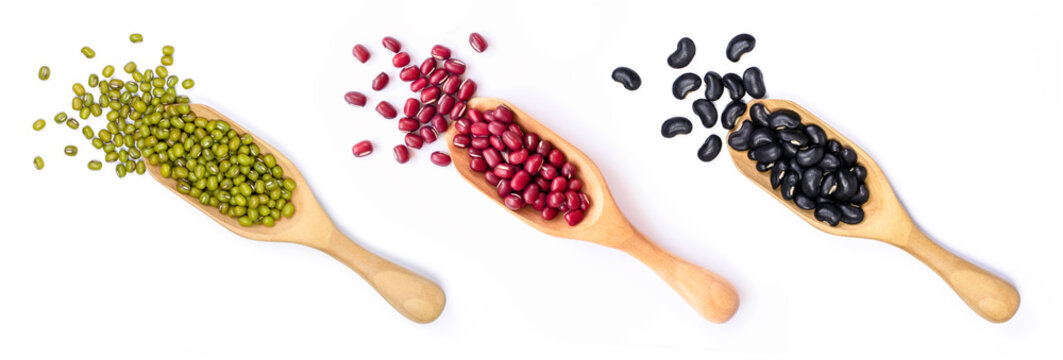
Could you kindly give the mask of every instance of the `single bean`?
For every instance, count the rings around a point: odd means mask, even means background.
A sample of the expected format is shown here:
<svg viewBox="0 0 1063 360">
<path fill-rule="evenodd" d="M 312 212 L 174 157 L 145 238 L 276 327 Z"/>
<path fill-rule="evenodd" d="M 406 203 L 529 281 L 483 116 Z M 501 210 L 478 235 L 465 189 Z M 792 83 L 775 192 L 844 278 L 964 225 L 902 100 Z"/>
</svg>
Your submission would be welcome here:
<svg viewBox="0 0 1063 360">
<path fill-rule="evenodd" d="M 865 166 L 857 165 L 851 169 L 851 171 L 855 177 L 856 177 L 859 182 L 863 182 L 866 179 L 867 173 Z"/>
<path fill-rule="evenodd" d="M 722 140 L 718 135 L 712 134 L 707 138 L 703 144 L 698 150 L 697 156 L 701 161 L 706 162 L 711 161 L 718 156 L 722 147 Z"/>
<path fill-rule="evenodd" d="M 716 101 L 721 97 L 724 89 L 723 81 L 720 75 L 713 71 L 709 71 L 704 76 L 704 81 L 706 86 L 705 91 L 705 98 L 710 101 Z"/>
<path fill-rule="evenodd" d="M 450 58 L 451 54 L 450 49 L 444 46 L 440 45 L 436 45 L 431 49 L 430 53 L 433 58 L 440 60 L 445 60 Z"/>
<path fill-rule="evenodd" d="M 423 145 L 424 141 L 425 140 L 418 135 L 414 133 L 407 133 L 404 138 L 404 142 L 408 147 L 416 149 L 420 149 Z"/>
<path fill-rule="evenodd" d="M 45 127 L 46 123 L 43 119 L 37 119 L 33 124 L 33 128 L 35 131 L 39 131 L 43 129 Z"/>
<path fill-rule="evenodd" d="M 758 67 L 751 67 L 746 69 L 742 77 L 743 81 L 743 85 L 747 93 L 752 97 L 758 99 L 763 98 L 766 94 L 766 90 L 763 79 L 763 75 L 761 71 Z"/>
<path fill-rule="evenodd" d="M 375 110 L 382 116 L 387 119 L 392 119 L 397 116 L 397 112 L 391 104 L 386 101 L 381 101 L 376 105 Z"/>
<path fill-rule="evenodd" d="M 398 53 L 401 48 L 401 43 L 397 39 L 387 36 L 382 39 L 382 45 L 388 50 L 394 53 Z"/>
<path fill-rule="evenodd" d="M 684 37 L 678 41 L 676 49 L 673 53 L 668 56 L 667 62 L 670 67 L 678 69 L 687 66 L 691 61 L 695 55 L 696 49 L 694 42 L 689 37 Z"/>
<path fill-rule="evenodd" d="M 41 66 L 39 70 L 38 76 L 40 80 L 44 81 L 49 79 L 50 75 L 50 68 L 47 66 Z"/>
<path fill-rule="evenodd" d="M 860 184 L 856 179 L 856 177 L 850 173 L 845 171 L 835 172 L 838 187 L 834 194 L 834 198 L 841 201 L 850 201 L 854 195 L 858 192 Z"/>
<path fill-rule="evenodd" d="M 724 75 L 722 80 L 724 86 L 728 91 L 729 95 L 732 100 L 741 100 L 745 95 L 745 91 L 742 79 L 739 75 L 733 73 L 729 73 Z"/>
<path fill-rule="evenodd" d="M 363 107 L 366 103 L 367 99 L 365 95 L 359 92 L 354 91 L 350 91 L 344 94 L 344 98 L 347 103 L 354 106 Z"/>
<path fill-rule="evenodd" d="M 69 145 L 64 148 L 64 154 L 65 154 L 69 156 L 76 156 L 78 152 L 78 148 L 73 145 Z"/>
<path fill-rule="evenodd" d="M 846 166 L 851 166 L 856 165 L 857 161 L 857 155 L 855 151 L 849 148 L 843 147 L 840 151 L 836 153 L 837 156 L 841 162 L 841 165 Z"/>
<path fill-rule="evenodd" d="M 728 136 L 728 144 L 734 149 L 740 151 L 745 151 L 751 149 L 751 134 L 752 136 L 754 126 L 750 120 L 744 120 L 738 129 L 732 132 Z"/>
<path fill-rule="evenodd" d="M 801 183 L 801 191 L 808 196 L 816 196 L 820 193 L 820 189 L 823 181 L 823 170 L 815 167 L 811 167 L 804 170 L 800 177 Z"/>
<path fill-rule="evenodd" d="M 486 40 L 478 33 L 474 32 L 470 34 L 469 39 L 470 44 L 475 52 L 481 53 L 486 50 L 487 46 L 488 46 Z"/>
<path fill-rule="evenodd" d="M 399 52 L 393 56 L 392 63 L 395 68 L 402 68 L 406 66 L 410 63 L 410 57 L 408 53 L 404 52 Z"/>
<path fill-rule="evenodd" d="M 406 163 L 409 159 L 409 155 L 408 148 L 405 146 L 400 144 L 395 146 L 393 150 L 394 157 L 397 162 L 401 164 Z"/>
<path fill-rule="evenodd" d="M 869 198 L 869 192 L 865 184 L 860 184 L 858 188 L 856 193 L 849 199 L 850 203 L 857 205 L 861 205 L 867 202 Z"/>
<path fill-rule="evenodd" d="M 641 85 L 641 79 L 638 73 L 627 67 L 618 67 L 613 70 L 611 77 L 615 81 L 622 84 L 627 90 L 637 90 Z"/>
<path fill-rule="evenodd" d="M 838 186 L 838 181 L 837 177 L 835 173 L 829 173 L 825 172 L 818 196 L 825 198 L 831 197 L 837 190 Z"/>
<path fill-rule="evenodd" d="M 94 50 L 87 46 L 86 46 L 81 49 L 81 53 L 87 58 L 94 58 L 96 54 Z"/>
<path fill-rule="evenodd" d="M 736 63 L 744 54 L 753 50 L 755 46 L 756 42 L 755 38 L 748 34 L 743 33 L 736 36 L 729 41 L 726 51 L 726 55 L 729 60 Z"/>
<path fill-rule="evenodd" d="M 792 144 L 799 147 L 803 147 L 809 144 L 809 139 L 807 135 L 801 131 L 793 129 L 785 129 L 778 131 L 778 137 L 780 141 Z"/>
<path fill-rule="evenodd" d="M 39 170 L 43 169 L 45 164 L 44 163 L 43 159 L 39 156 L 36 156 L 34 159 L 34 165 L 37 170 Z"/>
<path fill-rule="evenodd" d="M 732 129 L 736 123 L 739 117 L 741 117 L 745 112 L 746 108 L 746 104 L 740 100 L 734 100 L 726 105 L 721 115 L 721 125 L 726 129 Z"/>
<path fill-rule="evenodd" d="M 792 200 L 799 190 L 798 187 L 801 186 L 802 178 L 799 174 L 792 172 L 787 172 L 784 176 L 780 186 L 780 193 L 784 200 Z"/>
<path fill-rule="evenodd" d="M 841 162 L 836 155 L 827 153 L 823 155 L 821 159 L 816 165 L 821 168 L 828 172 L 836 171 L 840 166 Z"/>
<path fill-rule="evenodd" d="M 750 147 L 755 148 L 766 144 L 775 142 L 777 138 L 777 132 L 769 128 L 757 128 L 756 130 L 752 131 L 750 139 Z"/>
<path fill-rule="evenodd" d="M 132 43 L 139 43 L 143 41 L 143 37 L 141 34 L 137 33 L 134 33 L 130 35 L 129 38 Z"/>
<path fill-rule="evenodd" d="M 373 148 L 371 142 L 367 140 L 365 140 L 352 145 L 352 153 L 357 157 L 363 157 L 368 155 L 372 153 Z"/>
<path fill-rule="evenodd" d="M 684 73 L 675 79 L 672 86 L 672 94 L 677 99 L 684 99 L 689 93 L 698 89 L 701 85 L 701 78 L 697 75 L 693 73 Z"/>
<path fill-rule="evenodd" d="M 92 160 L 88 162 L 88 169 L 95 171 L 99 171 L 102 167 L 102 163 L 100 161 L 96 160 Z"/>
<path fill-rule="evenodd" d="M 360 44 L 356 44 L 352 50 L 353 56 L 360 62 L 364 64 L 370 58 L 370 54 L 367 48 Z"/>
<path fill-rule="evenodd" d="M 661 134 L 666 138 L 671 138 L 677 135 L 682 135 L 689 134 L 693 128 L 692 123 L 686 117 L 673 117 L 662 123 Z"/>
<path fill-rule="evenodd" d="M 380 72 L 373 80 L 371 86 L 372 90 L 378 91 L 384 88 L 388 84 L 389 78 L 385 72 Z"/>
<path fill-rule="evenodd" d="M 825 132 L 818 125 L 813 124 L 805 126 L 804 130 L 806 134 L 809 138 L 810 143 L 816 145 L 822 145 L 826 143 L 827 139 Z"/>
<path fill-rule="evenodd" d="M 718 115 L 717 110 L 711 101 L 704 99 L 697 99 L 692 104 L 693 112 L 700 118 L 701 122 L 705 128 L 711 128 L 716 124 Z"/>
<path fill-rule="evenodd" d="M 754 148 L 752 151 L 756 160 L 767 163 L 772 162 L 778 159 L 781 155 L 781 149 L 779 145 L 775 143 L 770 143 Z"/>
<path fill-rule="evenodd" d="M 801 125 L 801 118 L 797 113 L 790 110 L 784 110 L 778 110 L 770 114 L 768 119 L 769 127 L 779 130 L 784 128 L 795 129 Z"/>
<path fill-rule="evenodd" d="M 826 223 L 832 226 L 836 226 L 839 222 L 842 216 L 841 212 L 838 207 L 833 204 L 827 203 L 820 203 L 815 207 L 814 214 L 815 219 Z"/>
</svg>

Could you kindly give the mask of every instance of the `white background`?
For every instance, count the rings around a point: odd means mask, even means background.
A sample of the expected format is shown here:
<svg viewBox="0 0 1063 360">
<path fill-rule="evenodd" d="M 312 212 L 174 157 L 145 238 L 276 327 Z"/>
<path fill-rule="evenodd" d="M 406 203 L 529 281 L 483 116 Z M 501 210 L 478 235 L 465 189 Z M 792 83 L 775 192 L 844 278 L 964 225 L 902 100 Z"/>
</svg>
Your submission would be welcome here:
<svg viewBox="0 0 1063 360">
<path fill-rule="evenodd" d="M 490 1 L 233 3 L 195 0 L 176 2 L 7 2 L 0 7 L 2 192 L 0 250 L 0 359 L 200 359 L 505 358 L 735 358 L 740 359 L 1061 358 L 1061 320 L 1059 146 L 1063 84 L 1060 11 L 1050 2 L 909 2 L 809 4 L 737 2 L 525 2 L 519 6 Z M 163 44 L 176 45 L 174 73 L 198 81 L 189 95 L 222 111 L 281 150 L 296 163 L 337 225 L 362 245 L 439 282 L 447 294 L 447 308 L 436 322 L 419 326 L 398 315 L 353 272 L 327 256 L 307 247 L 241 240 L 144 176 L 115 179 L 112 168 L 90 173 L 84 163 L 103 156 L 79 135 L 49 119 L 70 106 L 70 85 L 107 64 L 156 63 Z M 643 232 L 669 250 L 730 279 L 740 291 L 742 306 L 731 321 L 720 326 L 703 320 L 648 268 L 620 251 L 539 234 L 466 184 L 452 169 L 432 166 L 423 150 L 402 167 L 389 154 L 402 135 L 371 109 L 346 106 L 341 94 L 354 89 L 399 105 L 409 94 L 379 42 L 384 35 L 396 36 L 418 60 L 437 42 L 451 47 L 480 85 L 478 95 L 508 98 L 581 148 L 598 163 L 623 211 Z M 724 130 L 697 128 L 691 135 L 665 140 L 658 132 L 664 118 L 689 114 L 690 101 L 671 98 L 670 82 L 683 71 L 669 68 L 664 61 L 682 35 L 695 40 L 698 54 L 686 71 L 737 72 L 754 65 L 763 69 L 770 97 L 795 100 L 858 143 L 878 161 L 913 217 L 933 239 L 1015 283 L 1023 302 L 1012 321 L 996 325 L 979 318 L 928 268 L 901 250 L 877 242 L 826 235 L 807 225 L 739 174 L 725 155 L 710 163 L 699 162 L 694 153 L 706 136 Z M 757 36 L 756 49 L 734 65 L 724 58 L 726 41 L 741 31 Z M 641 72 L 643 88 L 631 93 L 609 79 L 612 69 L 623 64 Z M 472 30 L 484 34 L 491 46 L 483 55 L 472 52 L 466 40 Z M 378 150 L 367 159 L 350 156 L 351 144 L 369 138 Z M 371 92 L 369 82 L 379 71 L 389 71 L 394 81 L 383 93 Z M 366 44 L 374 56 L 367 65 L 355 62 L 349 52 L 355 43 Z M 35 79 L 41 64 L 52 66 L 51 81 Z M 76 159 L 61 155 L 66 143 L 81 147 Z M 78 52 L 85 44 L 99 54 L 89 61 Z M 30 128 L 37 117 L 49 120 L 40 134 Z M 31 158 L 44 156 L 45 171 L 33 170 Z M 130 32 L 144 33 L 144 44 L 128 43 Z"/>
</svg>

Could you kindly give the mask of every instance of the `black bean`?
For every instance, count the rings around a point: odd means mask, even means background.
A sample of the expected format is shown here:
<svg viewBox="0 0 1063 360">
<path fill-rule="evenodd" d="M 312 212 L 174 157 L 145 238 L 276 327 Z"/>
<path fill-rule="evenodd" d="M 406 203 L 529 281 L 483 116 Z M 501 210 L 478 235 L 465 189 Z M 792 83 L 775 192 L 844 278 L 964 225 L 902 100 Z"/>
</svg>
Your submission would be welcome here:
<svg viewBox="0 0 1063 360">
<path fill-rule="evenodd" d="M 721 97 L 724 89 L 722 79 L 720 75 L 713 71 L 709 71 L 704 76 L 704 81 L 706 86 L 705 91 L 705 98 L 711 101 L 716 101 Z"/>
<path fill-rule="evenodd" d="M 715 134 L 711 134 L 705 141 L 696 154 L 701 161 L 707 162 L 712 160 L 718 156 L 722 147 L 722 141 L 720 137 Z"/>
<path fill-rule="evenodd" d="M 704 99 L 698 99 L 693 102 L 692 107 L 694 113 L 700 118 L 701 122 L 705 128 L 711 128 L 716 124 L 718 115 L 717 110 L 711 101 Z"/>
<path fill-rule="evenodd" d="M 750 146 L 754 148 L 761 146 L 765 144 L 771 143 L 775 142 L 776 138 L 776 131 L 769 128 L 758 128 L 752 132 L 750 139 Z"/>
<path fill-rule="evenodd" d="M 814 209 L 816 205 L 815 201 L 811 198 L 803 194 L 796 194 L 793 198 L 793 200 L 798 207 L 802 209 L 809 210 Z"/>
<path fill-rule="evenodd" d="M 832 204 L 836 203 L 832 199 L 816 195 L 815 200 L 814 200 L 817 205 L 822 204 Z"/>
<path fill-rule="evenodd" d="M 836 226 L 839 222 L 841 218 L 841 212 L 836 205 L 829 203 L 822 203 L 815 206 L 814 216 L 816 220 L 824 222 L 832 226 Z"/>
<path fill-rule="evenodd" d="M 801 118 L 797 113 L 790 110 L 784 110 L 786 109 L 773 112 L 769 115 L 768 122 L 770 127 L 779 130 L 784 128 L 795 129 L 801 125 Z"/>
<path fill-rule="evenodd" d="M 747 157 L 751 160 L 756 160 L 755 156 L 755 152 L 751 150 L 746 152 L 747 153 Z"/>
<path fill-rule="evenodd" d="M 791 158 L 795 157 L 797 152 L 800 151 L 798 147 L 790 143 L 780 143 L 782 151 L 783 157 L 787 158 Z"/>
<path fill-rule="evenodd" d="M 864 211 L 859 207 L 846 204 L 836 204 L 841 214 L 840 221 L 849 224 L 856 224 L 862 221 L 864 217 Z"/>
<path fill-rule="evenodd" d="M 746 104 L 740 100 L 734 100 L 726 105 L 721 115 L 721 125 L 726 129 L 732 129 L 736 123 L 739 117 L 741 117 L 745 112 L 746 108 Z"/>
<path fill-rule="evenodd" d="M 826 142 L 826 135 L 824 131 L 818 125 L 812 124 L 806 126 L 804 130 L 809 139 L 812 144 L 821 145 Z"/>
<path fill-rule="evenodd" d="M 820 189 L 819 196 L 824 197 L 829 197 L 833 195 L 837 190 L 838 186 L 837 177 L 835 173 L 829 173 L 823 177 L 823 180 Z"/>
<path fill-rule="evenodd" d="M 671 138 L 677 135 L 682 135 L 689 134 L 692 130 L 693 126 L 690 120 L 684 117 L 674 117 L 667 120 L 662 124 L 661 133 L 665 138 Z"/>
<path fill-rule="evenodd" d="M 836 154 L 842 162 L 843 166 L 851 166 L 856 164 L 857 160 L 857 155 L 855 151 L 849 148 L 844 147 Z"/>
<path fill-rule="evenodd" d="M 801 131 L 793 129 L 785 129 L 778 132 L 778 136 L 780 141 L 792 144 L 798 147 L 803 147 L 809 144 L 809 138 Z"/>
<path fill-rule="evenodd" d="M 831 153 L 839 153 L 842 148 L 841 144 L 837 141 L 835 140 L 829 140 L 827 144 L 826 150 Z"/>
<path fill-rule="evenodd" d="M 751 149 L 750 141 L 754 125 L 748 120 L 742 122 L 739 128 L 731 133 L 728 137 L 728 144 L 734 149 L 740 151 L 745 151 Z"/>
<path fill-rule="evenodd" d="M 789 200 L 793 198 L 801 181 L 801 177 L 797 174 L 792 172 L 788 172 L 784 176 L 780 186 L 780 193 L 785 200 Z"/>
<path fill-rule="evenodd" d="M 824 149 L 819 146 L 812 146 L 804 150 L 799 150 L 795 157 L 798 164 L 804 167 L 810 167 L 816 165 L 823 158 L 824 154 Z"/>
<path fill-rule="evenodd" d="M 754 156 L 758 161 L 765 162 L 773 162 L 778 159 L 781 155 L 781 149 L 778 144 L 773 143 L 769 143 L 755 148 L 752 150 L 755 154 Z"/>
<path fill-rule="evenodd" d="M 775 163 L 773 162 L 757 162 L 756 166 L 755 164 L 755 169 L 760 172 L 763 172 L 771 170 L 774 167 Z"/>
<path fill-rule="evenodd" d="M 617 82 L 621 83 L 627 90 L 637 90 L 641 85 L 641 79 L 637 72 L 627 67 L 617 67 L 612 73 L 612 79 Z"/>
<path fill-rule="evenodd" d="M 801 189 L 803 193 L 809 196 L 818 196 L 823 178 L 823 170 L 815 167 L 811 167 L 806 169 L 805 169 L 801 176 Z"/>
<path fill-rule="evenodd" d="M 673 96 L 677 99 L 684 99 L 689 93 L 698 89 L 701 85 L 701 78 L 697 75 L 693 73 L 685 73 L 676 78 L 676 79 L 673 83 L 672 90 Z"/>
<path fill-rule="evenodd" d="M 732 100 L 741 100 L 745 95 L 745 90 L 740 76 L 733 73 L 729 73 L 723 76 L 723 82 L 724 86 L 728 91 L 729 95 Z"/>
<path fill-rule="evenodd" d="M 798 162 L 796 158 L 791 158 L 787 163 L 788 168 L 793 171 L 799 174 L 803 173 L 806 167 L 800 165 Z"/>
<path fill-rule="evenodd" d="M 756 126 L 761 127 L 768 127 L 769 125 L 768 119 L 770 114 L 766 108 L 762 103 L 757 103 L 749 107 L 750 116 Z"/>
<path fill-rule="evenodd" d="M 867 174 L 866 168 L 860 165 L 855 165 L 857 166 L 853 167 L 851 171 L 855 177 L 856 177 L 859 182 L 863 182 L 866 178 Z"/>
<path fill-rule="evenodd" d="M 743 84 L 746 91 L 751 97 L 758 99 L 763 98 L 766 94 L 766 88 L 763 79 L 763 75 L 760 69 L 756 67 L 751 67 L 746 69 L 743 75 Z"/>
<path fill-rule="evenodd" d="M 667 62 L 670 67 L 678 69 L 688 65 L 694 57 L 696 50 L 694 42 L 689 37 L 685 37 L 680 39 L 674 52 L 668 56 Z"/>
<path fill-rule="evenodd" d="M 848 172 L 844 171 L 834 173 L 837 180 L 838 189 L 833 194 L 835 199 L 843 201 L 850 201 L 853 196 L 856 195 L 860 185 L 855 176 Z"/>
<path fill-rule="evenodd" d="M 777 188 L 781 184 L 782 178 L 786 175 L 787 171 L 786 172 L 785 166 L 780 165 L 786 163 L 782 163 L 779 165 L 772 167 L 770 177 L 770 182 L 773 188 Z"/>
<path fill-rule="evenodd" d="M 837 156 L 833 154 L 824 154 L 820 161 L 818 162 L 817 166 L 829 172 L 838 169 L 841 164 Z"/>
<path fill-rule="evenodd" d="M 743 33 L 732 38 L 728 44 L 726 51 L 726 55 L 729 60 L 733 62 L 738 62 L 742 55 L 754 49 L 756 41 L 754 37 L 751 35 Z"/>
<path fill-rule="evenodd" d="M 855 205 L 861 205 L 867 202 L 868 198 L 869 198 L 869 194 L 868 190 L 864 184 L 860 184 L 856 193 L 856 194 L 851 197 L 849 201 Z"/>
</svg>

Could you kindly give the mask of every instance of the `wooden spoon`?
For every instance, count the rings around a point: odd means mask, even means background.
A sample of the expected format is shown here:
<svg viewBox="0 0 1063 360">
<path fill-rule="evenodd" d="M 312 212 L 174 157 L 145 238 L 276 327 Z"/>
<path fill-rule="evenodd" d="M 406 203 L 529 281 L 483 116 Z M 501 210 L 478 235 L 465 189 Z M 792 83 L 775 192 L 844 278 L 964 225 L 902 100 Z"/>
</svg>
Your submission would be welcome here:
<svg viewBox="0 0 1063 360">
<path fill-rule="evenodd" d="M 222 114 L 205 105 L 194 104 L 190 106 L 196 115 L 207 119 L 227 121 L 238 133 L 251 135 L 264 154 L 273 154 L 278 164 L 296 184 L 291 200 L 296 209 L 293 217 L 279 219 L 273 227 L 258 225 L 247 227 L 241 226 L 236 219 L 220 213 L 215 207 L 200 204 L 199 200 L 178 192 L 175 187 L 176 180 L 161 176 L 159 166 L 149 166 L 148 171 L 157 181 L 224 227 L 240 236 L 255 240 L 288 242 L 309 246 L 322 251 L 337 259 L 360 275 L 375 289 L 402 315 L 415 322 L 426 323 L 433 321 L 439 316 L 445 306 L 445 295 L 438 285 L 425 278 L 374 254 L 359 246 L 342 233 L 333 223 L 317 201 L 305 180 L 296 167 L 276 149 Z"/>
<path fill-rule="evenodd" d="M 792 110 L 800 115 L 802 123 L 819 125 L 827 136 L 854 150 L 858 155 L 858 162 L 868 170 L 865 183 L 870 195 L 868 201 L 862 206 L 865 216 L 862 222 L 853 225 L 841 223 L 833 227 L 814 218 L 813 211 L 799 208 L 794 202 L 783 199 L 779 191 L 773 189 L 766 173 L 758 172 L 755 167 L 756 161 L 749 159 L 746 154 L 725 145 L 729 150 L 731 157 L 739 171 L 807 222 L 818 229 L 831 234 L 879 240 L 903 249 L 927 265 L 946 281 L 968 306 L 985 319 L 997 323 L 1008 321 L 1017 310 L 1020 301 L 1018 292 L 1010 283 L 944 249 L 919 230 L 897 198 L 883 172 L 871 157 L 858 146 L 815 116 L 790 100 L 752 100 L 748 106 L 761 103 L 771 112 L 782 109 Z M 738 121 L 738 125 L 750 118 L 748 110 Z M 739 129 L 737 124 L 731 131 Z"/>
<path fill-rule="evenodd" d="M 725 278 L 684 260 L 662 249 L 638 231 L 623 215 L 613 200 L 602 174 L 591 160 L 580 150 L 507 101 L 491 98 L 475 98 L 469 101 L 469 107 L 482 111 L 494 109 L 499 105 L 504 105 L 513 110 L 515 122 L 528 132 L 534 132 L 542 139 L 550 141 L 554 147 L 563 151 L 569 161 L 576 165 L 577 175 L 584 183 L 583 190 L 591 200 L 591 205 L 582 222 L 571 227 L 559 215 L 551 221 L 543 220 L 539 212 L 528 206 L 514 212 L 517 217 L 540 231 L 553 236 L 587 241 L 625 251 L 650 267 L 702 316 L 712 322 L 721 323 L 730 319 L 737 309 L 739 302 L 736 290 Z M 452 126 L 445 135 L 455 169 L 470 183 L 501 206 L 505 207 L 495 188 L 487 183 L 483 174 L 471 170 L 466 150 L 453 147 L 453 139 L 457 132 Z"/>
</svg>

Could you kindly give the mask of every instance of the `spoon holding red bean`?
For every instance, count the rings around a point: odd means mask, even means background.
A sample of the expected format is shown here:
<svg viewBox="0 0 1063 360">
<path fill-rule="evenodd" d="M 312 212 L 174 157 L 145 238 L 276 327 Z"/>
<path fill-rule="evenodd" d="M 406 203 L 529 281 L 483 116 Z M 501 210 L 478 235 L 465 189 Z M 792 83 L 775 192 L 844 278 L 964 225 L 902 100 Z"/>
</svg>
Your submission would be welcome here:
<svg viewBox="0 0 1063 360">
<path fill-rule="evenodd" d="M 469 151 L 474 149 L 455 146 L 454 138 L 460 135 L 457 126 L 452 126 L 446 133 L 445 138 L 455 168 L 468 182 L 508 210 L 515 208 L 514 215 L 541 232 L 554 236 L 591 242 L 621 250 L 638 259 L 651 268 L 663 279 L 691 306 L 706 319 L 715 323 L 725 322 L 733 316 L 739 304 L 737 292 L 730 282 L 717 274 L 684 260 L 661 248 L 636 229 L 625 217 L 613 200 L 602 174 L 587 155 L 518 108 L 505 100 L 492 98 L 473 98 L 468 102 L 469 108 L 485 112 L 503 105 L 513 112 L 512 121 L 526 131 L 552 143 L 554 148 L 560 150 L 574 166 L 559 171 L 574 172 L 573 179 L 579 179 L 582 191 L 591 205 L 582 213 L 582 219 L 570 226 L 571 221 L 557 219 L 547 220 L 541 212 L 529 206 L 514 206 L 521 200 L 513 196 L 499 197 L 499 189 L 485 181 L 483 157 L 471 157 Z"/>
</svg>

